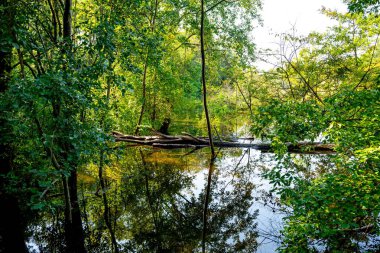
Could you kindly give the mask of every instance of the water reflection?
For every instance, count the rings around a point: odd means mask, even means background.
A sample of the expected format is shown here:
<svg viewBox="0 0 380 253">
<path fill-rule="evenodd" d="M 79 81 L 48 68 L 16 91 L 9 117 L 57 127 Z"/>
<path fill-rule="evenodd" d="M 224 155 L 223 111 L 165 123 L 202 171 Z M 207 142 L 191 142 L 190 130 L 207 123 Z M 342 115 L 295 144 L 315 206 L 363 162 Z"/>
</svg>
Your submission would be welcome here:
<svg viewBox="0 0 380 253">
<path fill-rule="evenodd" d="M 204 203 L 208 177 L 209 153 L 208 149 L 196 150 L 163 150 L 139 147 L 125 149 L 121 155 L 108 157 L 104 165 L 101 181 L 99 178 L 99 164 L 90 164 L 83 169 L 79 176 L 79 195 L 82 209 L 87 248 L 89 252 L 201 252 L 202 243 Z M 281 240 L 280 233 L 283 217 L 288 211 L 280 205 L 278 197 L 271 193 L 272 186 L 269 181 L 262 178 L 262 172 L 279 165 L 275 162 L 274 155 L 248 149 L 225 149 L 220 151 L 215 162 L 210 184 L 206 235 L 204 240 L 207 252 L 274 252 Z M 56 208 L 42 216 L 28 227 L 33 238 L 33 246 L 36 252 L 62 252 L 64 247 L 62 243 L 63 233 L 63 211 L 57 199 Z M 315 158 L 308 156 L 302 159 L 297 155 L 292 158 L 299 175 L 305 178 L 310 177 L 319 172 Z"/>
</svg>

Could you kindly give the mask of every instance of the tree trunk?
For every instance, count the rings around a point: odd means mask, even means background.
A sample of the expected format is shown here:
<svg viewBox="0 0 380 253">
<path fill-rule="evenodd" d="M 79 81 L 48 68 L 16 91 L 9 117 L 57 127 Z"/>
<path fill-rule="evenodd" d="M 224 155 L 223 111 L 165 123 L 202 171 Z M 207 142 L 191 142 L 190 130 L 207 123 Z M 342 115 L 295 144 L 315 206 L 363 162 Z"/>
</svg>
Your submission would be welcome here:
<svg viewBox="0 0 380 253">
<path fill-rule="evenodd" d="M 208 110 L 207 103 L 207 96 L 206 75 L 206 65 L 205 58 L 204 37 L 204 21 L 205 17 L 204 4 L 204 0 L 201 0 L 201 19 L 200 30 L 200 34 L 201 42 L 200 40 L 201 48 L 202 69 L 202 77 L 203 97 L 203 102 L 205 114 L 207 125 L 209 140 L 209 144 L 211 149 L 212 159 L 216 158 L 215 157 L 215 153 L 212 136 L 211 127 Z"/>
<path fill-rule="evenodd" d="M 149 59 L 150 49 L 148 48 L 145 59 L 144 66 L 142 84 L 142 104 L 139 118 L 137 126 L 135 131 L 135 135 L 138 135 L 143 118 L 146 108 L 146 103 L 147 99 L 146 94 L 146 83 L 148 67 Z M 154 33 L 155 29 L 156 20 L 158 9 L 158 0 L 154 0 L 154 9 L 152 15 L 152 20 L 150 24 L 150 29 L 152 34 Z"/>
<path fill-rule="evenodd" d="M 68 201 L 69 205 L 66 205 L 66 209 L 65 216 L 65 231 L 67 247 L 66 251 L 69 252 L 81 253 L 86 252 L 84 241 L 84 233 L 82 223 L 81 213 L 78 200 L 77 185 L 77 168 L 75 163 L 70 163 L 74 166 L 69 166 L 70 173 L 67 179 L 67 182 L 62 182 L 67 185 L 67 192 L 65 194 L 66 198 L 69 197 Z M 63 17 L 63 38 L 66 42 L 68 46 L 66 52 L 70 57 L 72 53 L 71 51 L 72 19 L 72 0 L 65 0 L 65 3 Z M 75 148 L 66 140 L 61 140 L 60 143 L 62 150 L 65 150 L 64 159 L 70 164 L 67 160 L 69 154 L 75 154 Z M 52 112 L 56 118 L 60 113 L 59 108 L 61 107 L 59 97 L 54 107 L 57 106 L 58 110 Z M 69 81 L 67 85 L 70 85 Z"/>
<path fill-rule="evenodd" d="M 112 134 L 116 142 L 123 142 L 134 143 L 140 145 L 147 145 L 155 147 L 171 149 L 169 148 L 201 148 L 209 146 L 209 139 L 204 137 L 195 137 L 189 134 L 184 133 L 181 135 L 166 135 L 156 131 L 154 136 L 134 136 L 126 135 L 114 131 Z M 295 144 L 290 143 L 286 143 L 286 145 L 288 152 L 297 153 L 322 154 L 335 153 L 334 149 L 336 145 L 317 142 L 300 142 Z M 264 152 L 269 152 L 273 151 L 271 143 L 247 143 L 224 141 L 220 140 L 213 143 L 215 147 L 228 148 L 250 148 L 263 151 Z"/>
<path fill-rule="evenodd" d="M 76 168 L 70 171 L 70 175 L 68 178 L 68 184 L 70 197 L 71 211 L 71 220 L 69 221 L 66 220 L 66 224 L 65 231 L 67 243 L 67 247 L 66 251 L 72 253 L 82 253 L 86 252 L 84 244 L 84 234 L 82 225 L 82 221 L 80 208 L 78 200 L 77 185 L 77 173 Z"/>
<path fill-rule="evenodd" d="M 12 169 L 13 151 L 11 143 L 11 132 L 12 130 L 6 117 L 3 112 L 0 112 L 0 194 L 0 205 L 2 212 L 0 216 L 0 252 L 10 252 L 21 253 L 28 252 L 25 243 L 23 221 L 17 197 L 14 196 L 6 192 L 7 181 L 6 176 Z M 4 47 L 0 51 L 0 94 L 3 94 L 8 89 L 9 73 L 11 70 L 12 46 Z M 5 9 L 4 15 L 1 19 L 0 26 L 0 39 L 11 38 L 11 30 L 13 26 L 14 13 L 8 1 L 2 1 L 0 7 Z"/>
<path fill-rule="evenodd" d="M 63 38 L 71 42 L 72 28 L 72 0 L 65 0 L 65 7 L 63 15 Z"/>
<path fill-rule="evenodd" d="M 143 116 L 145 111 L 146 101 L 146 78 L 148 65 L 148 58 L 149 50 L 148 50 L 145 61 L 144 66 L 143 76 L 142 85 L 142 102 L 140 114 L 137 126 L 135 131 L 135 135 L 139 135 L 138 134 L 140 130 L 140 127 L 142 123 Z"/>
</svg>

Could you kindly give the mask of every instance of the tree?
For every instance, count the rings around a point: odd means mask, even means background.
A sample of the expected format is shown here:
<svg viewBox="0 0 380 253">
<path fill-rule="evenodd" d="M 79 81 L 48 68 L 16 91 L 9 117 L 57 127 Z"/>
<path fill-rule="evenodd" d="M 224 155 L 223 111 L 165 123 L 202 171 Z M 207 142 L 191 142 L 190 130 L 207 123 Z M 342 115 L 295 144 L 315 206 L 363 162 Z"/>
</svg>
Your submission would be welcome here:
<svg viewBox="0 0 380 253">
<path fill-rule="evenodd" d="M 0 126 L 0 203 L 4 212 L 0 219 L 0 250 L 6 252 L 27 252 L 24 233 L 24 224 L 17 196 L 15 196 L 10 192 L 8 187 L 9 183 L 8 177 L 15 168 L 13 167 L 14 153 L 14 148 L 12 144 L 12 127 L 6 116 L 5 109 L 6 104 L 1 103 Z M 12 52 L 14 40 L 15 18 L 16 8 L 8 1 L 3 1 L 0 5 L 0 13 L 2 16 L 0 27 L 1 48 L 0 53 L 0 99 L 6 98 L 5 94 L 9 88 L 10 74 L 12 70 Z"/>
<path fill-rule="evenodd" d="M 328 251 L 359 251 L 358 241 L 370 240 L 378 235 L 378 211 L 379 207 L 377 199 L 380 193 L 375 185 L 379 184 L 378 172 L 380 140 L 377 133 L 379 122 L 372 117 L 377 118 L 380 108 L 377 102 L 379 98 L 379 74 L 378 17 L 373 14 L 340 14 L 335 12 L 325 11 L 328 16 L 339 21 L 339 25 L 333 27 L 325 34 L 312 34 L 308 37 L 300 39 L 293 35 L 284 35 L 291 46 L 290 56 L 282 51 L 280 58 L 285 60 L 269 73 L 272 84 L 277 85 L 282 94 L 267 100 L 254 114 L 252 128 L 254 133 L 270 139 L 277 150 L 279 165 L 266 174 L 276 187 L 284 205 L 291 208 L 293 212 L 286 217 L 286 222 L 283 232 L 284 238 L 280 251 L 285 252 L 317 250 L 318 243 L 322 243 Z M 335 144 L 337 153 L 330 161 L 333 166 L 324 166 L 322 174 L 316 173 L 311 177 L 302 176 L 303 168 L 293 162 L 292 156 L 283 151 L 284 143 L 306 140 L 314 140 L 320 137 L 326 142 Z"/>
<path fill-rule="evenodd" d="M 376 13 L 379 11 L 380 3 L 378 0 L 346 0 L 347 4 L 348 2 L 348 7 L 351 12 L 371 12 Z"/>
<path fill-rule="evenodd" d="M 204 4 L 204 0 L 201 0 L 201 10 L 200 37 L 201 49 L 202 69 L 202 78 L 203 98 L 203 102 L 205 114 L 206 119 L 210 146 L 212 155 L 211 160 L 215 160 L 215 154 L 213 142 L 212 135 L 211 125 L 209 115 L 207 104 L 207 98 L 206 77 L 206 63 L 205 56 L 204 35 L 204 23 L 205 17 Z"/>
</svg>

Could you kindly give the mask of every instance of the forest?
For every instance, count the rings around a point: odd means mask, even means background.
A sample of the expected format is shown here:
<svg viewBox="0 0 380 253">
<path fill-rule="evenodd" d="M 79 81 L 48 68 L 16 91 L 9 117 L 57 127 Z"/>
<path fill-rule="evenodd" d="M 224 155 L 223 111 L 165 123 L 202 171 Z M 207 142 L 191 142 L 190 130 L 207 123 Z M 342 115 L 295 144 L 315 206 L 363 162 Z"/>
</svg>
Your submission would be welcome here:
<svg viewBox="0 0 380 253">
<path fill-rule="evenodd" d="M 0 206 L 0 253 L 61 252 L 73 253 L 98 252 L 380 252 L 380 0 L 344 0 L 348 13 L 322 8 L 321 12 L 334 22 L 326 31 L 300 35 L 294 30 L 277 35 L 278 49 L 261 50 L 254 44 L 255 30 L 263 22 L 260 13 L 264 0 L 1 0 L 0 5 Z M 261 70 L 254 66 L 258 60 L 272 64 L 269 70 Z"/>
</svg>

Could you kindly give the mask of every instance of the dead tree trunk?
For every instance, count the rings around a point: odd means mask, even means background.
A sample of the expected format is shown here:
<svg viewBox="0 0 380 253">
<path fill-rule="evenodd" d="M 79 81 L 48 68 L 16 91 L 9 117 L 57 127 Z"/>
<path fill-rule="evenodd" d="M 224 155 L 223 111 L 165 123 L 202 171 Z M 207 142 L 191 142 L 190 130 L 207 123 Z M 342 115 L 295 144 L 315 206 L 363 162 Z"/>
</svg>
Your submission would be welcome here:
<svg viewBox="0 0 380 253">
<path fill-rule="evenodd" d="M 209 139 L 204 137 L 195 137 L 189 134 L 175 135 L 176 136 L 165 135 L 155 131 L 156 135 L 150 136 L 138 136 L 126 135 L 114 131 L 112 134 L 116 142 L 125 142 L 137 145 L 146 145 L 161 148 L 173 149 L 174 148 L 201 148 L 209 146 Z M 320 153 L 326 154 L 327 153 L 334 153 L 334 145 L 317 142 L 300 142 L 296 144 L 287 143 L 288 152 L 297 153 L 311 153 L 315 154 Z M 264 152 L 272 152 L 272 147 L 270 143 L 247 143 L 224 141 L 215 141 L 214 143 L 215 147 L 232 148 L 236 147 L 239 148 L 250 148 L 263 151 Z"/>
</svg>

